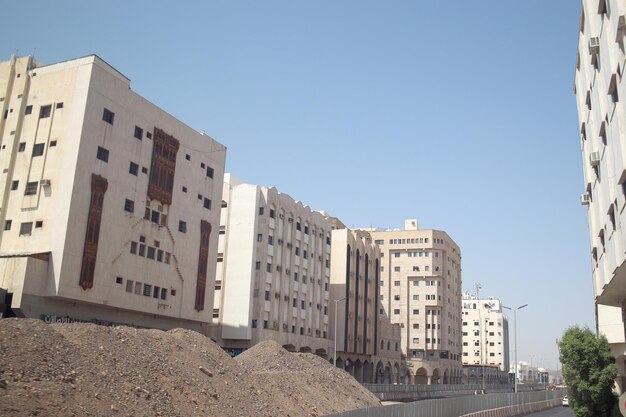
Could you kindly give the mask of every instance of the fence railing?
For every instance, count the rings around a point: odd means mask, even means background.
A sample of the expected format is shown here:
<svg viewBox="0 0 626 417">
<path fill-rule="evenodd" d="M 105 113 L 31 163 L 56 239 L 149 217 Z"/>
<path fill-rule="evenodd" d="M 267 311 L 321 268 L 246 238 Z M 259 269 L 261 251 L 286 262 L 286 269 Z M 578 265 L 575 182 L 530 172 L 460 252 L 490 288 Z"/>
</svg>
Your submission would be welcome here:
<svg viewBox="0 0 626 417">
<path fill-rule="evenodd" d="M 363 386 L 373 393 L 394 393 L 417 392 L 465 391 L 476 391 L 480 392 L 484 389 L 482 384 L 439 384 L 435 385 L 417 384 L 376 384 L 364 383 Z M 514 384 L 490 384 L 484 386 L 485 393 L 493 392 L 514 391 Z M 518 384 L 518 392 L 527 391 L 543 390 L 546 386 L 542 384 L 529 385 L 531 384 Z"/>
<path fill-rule="evenodd" d="M 424 417 L 457 417 L 465 414 L 509 406 L 532 403 L 560 398 L 566 395 L 566 390 L 550 391 L 531 391 L 514 393 L 475 395 L 441 399 L 430 399 L 410 403 L 360 409 L 328 415 L 327 417 L 411 417 L 417 416 Z"/>
</svg>

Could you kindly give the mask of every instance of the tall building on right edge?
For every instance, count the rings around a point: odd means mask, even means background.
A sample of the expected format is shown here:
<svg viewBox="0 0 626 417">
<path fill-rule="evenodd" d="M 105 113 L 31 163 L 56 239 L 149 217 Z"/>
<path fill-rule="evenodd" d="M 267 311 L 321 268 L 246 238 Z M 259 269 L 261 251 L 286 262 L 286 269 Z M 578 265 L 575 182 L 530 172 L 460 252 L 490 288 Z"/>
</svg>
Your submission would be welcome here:
<svg viewBox="0 0 626 417">
<path fill-rule="evenodd" d="M 463 377 L 461 335 L 461 255 L 459 246 L 444 231 L 419 229 L 417 219 L 405 220 L 404 230 L 386 230 L 366 229 L 381 249 L 380 283 L 380 302 L 383 306 L 380 314 L 401 327 L 401 349 L 415 384 L 452 384 L 461 383 Z"/>
<path fill-rule="evenodd" d="M 619 101 L 626 98 L 626 93 L 622 79 L 624 70 L 626 22 L 626 4 L 621 0 L 582 0 L 574 89 L 579 118 L 584 181 L 584 192 L 581 196 L 581 203 L 588 207 L 588 222 L 596 314 L 597 331 L 607 337 L 620 372 L 616 381 L 619 392 L 623 392 L 626 381 L 624 316 L 626 304 L 626 236 L 621 225 L 626 223 L 626 213 L 623 209 L 626 202 L 626 129 L 624 108 Z"/>
</svg>

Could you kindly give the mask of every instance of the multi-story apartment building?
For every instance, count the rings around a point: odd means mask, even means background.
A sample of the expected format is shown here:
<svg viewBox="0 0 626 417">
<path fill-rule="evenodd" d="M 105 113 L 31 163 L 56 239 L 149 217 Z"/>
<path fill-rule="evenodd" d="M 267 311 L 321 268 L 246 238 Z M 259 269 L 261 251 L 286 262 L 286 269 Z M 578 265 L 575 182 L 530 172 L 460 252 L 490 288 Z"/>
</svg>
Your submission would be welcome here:
<svg viewBox="0 0 626 417">
<path fill-rule="evenodd" d="M 360 382 L 390 383 L 394 382 L 409 383 L 411 379 L 402 363 L 400 346 L 400 332 L 399 325 L 394 325 L 380 313 L 380 247 L 374 243 L 368 232 L 358 230 L 354 231 L 343 228 L 332 231 L 331 270 L 331 279 L 330 306 L 332 322 L 330 328 L 336 343 L 337 366 L 349 372 Z"/>
<path fill-rule="evenodd" d="M 9 315 L 43 318 L 50 321 L 92 320 L 158 328 L 187 327 L 206 333 L 212 309 L 218 237 L 217 232 L 226 148 L 211 138 L 193 130 L 130 89 L 130 80 L 97 56 L 93 55 L 51 65 L 41 65 L 28 56 L 0 63 L 0 223 L 0 288 L 5 289 Z"/>
<path fill-rule="evenodd" d="M 463 376 L 461 357 L 461 257 L 459 246 L 443 231 L 419 229 L 417 220 L 406 220 L 404 230 L 379 230 L 367 229 L 381 250 L 380 281 L 380 292 L 379 297 L 382 304 L 381 314 L 401 326 L 401 350 L 405 357 L 415 383 L 460 383 Z"/>
<path fill-rule="evenodd" d="M 626 203 L 626 144 L 623 139 L 626 132 L 626 113 L 622 103 L 626 96 L 626 89 L 623 80 L 625 54 L 626 14 L 626 3 L 616 0 L 583 0 L 582 4 L 574 87 L 579 118 L 580 140 L 583 160 L 584 192 L 581 197 L 581 203 L 588 206 L 588 221 L 593 282 L 596 310 L 597 331 L 607 337 L 618 365 L 619 375 L 616 381 L 620 392 L 624 392 L 626 381 L 625 350 L 626 264 L 626 246 L 624 230 L 626 213 L 623 209 Z"/>
<path fill-rule="evenodd" d="M 311 352 L 326 356 L 330 353 L 333 342 L 329 329 L 329 311 L 331 234 L 333 227 L 338 221 L 323 213 L 315 211 L 276 189 L 243 183 L 226 173 L 223 195 L 215 299 L 213 322 L 218 325 L 212 337 L 223 347 L 235 353 L 252 346 L 262 340 L 274 340 L 289 350 Z"/>
<path fill-rule="evenodd" d="M 503 313 L 501 301 L 493 298 L 485 299 L 478 299 L 473 295 L 467 293 L 462 296 L 462 317 L 463 365 L 495 365 L 502 371 L 508 373 L 509 369 L 509 342 L 508 319 Z"/>
</svg>

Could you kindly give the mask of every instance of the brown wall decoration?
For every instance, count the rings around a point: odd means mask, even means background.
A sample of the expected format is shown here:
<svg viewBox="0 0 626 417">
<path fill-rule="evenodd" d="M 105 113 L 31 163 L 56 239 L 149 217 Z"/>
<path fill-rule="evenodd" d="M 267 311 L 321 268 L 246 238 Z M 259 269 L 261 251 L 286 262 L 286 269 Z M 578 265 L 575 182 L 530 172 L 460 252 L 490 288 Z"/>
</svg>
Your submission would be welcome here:
<svg viewBox="0 0 626 417">
<path fill-rule="evenodd" d="M 91 183 L 91 197 L 88 215 L 82 262 L 79 285 L 85 290 L 93 287 L 95 269 L 100 228 L 103 206 L 104 195 L 108 187 L 108 180 L 100 175 L 92 174 Z"/>
</svg>

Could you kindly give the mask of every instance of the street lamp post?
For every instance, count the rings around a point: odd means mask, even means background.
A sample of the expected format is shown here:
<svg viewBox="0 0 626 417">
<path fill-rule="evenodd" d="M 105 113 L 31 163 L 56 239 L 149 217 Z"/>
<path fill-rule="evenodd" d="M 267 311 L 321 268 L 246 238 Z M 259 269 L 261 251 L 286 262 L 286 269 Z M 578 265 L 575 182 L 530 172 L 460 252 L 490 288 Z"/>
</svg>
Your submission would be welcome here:
<svg viewBox="0 0 626 417">
<path fill-rule="evenodd" d="M 333 364 L 336 368 L 337 350 L 337 323 L 338 307 L 338 303 L 341 301 L 346 300 L 346 297 L 342 297 L 344 298 L 334 300 L 335 305 L 335 309 L 334 314 L 335 312 L 334 323 L 334 353 Z"/>
<path fill-rule="evenodd" d="M 518 375 L 518 362 L 517 355 L 518 351 L 517 346 L 517 336 L 516 323 L 517 325 L 516 314 L 517 310 L 519 310 L 527 306 L 528 306 L 528 304 L 524 304 L 524 305 L 514 308 L 503 306 L 503 308 L 513 311 L 514 315 L 514 322 L 515 354 L 515 376 L 514 374 L 515 389 L 514 389 L 517 394 L 518 390 L 518 385 L 517 381 Z"/>
</svg>

